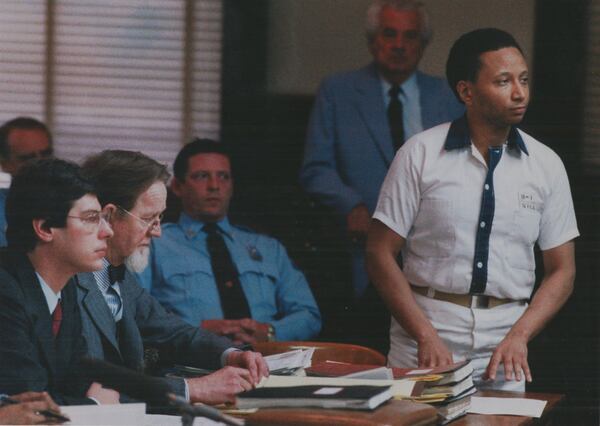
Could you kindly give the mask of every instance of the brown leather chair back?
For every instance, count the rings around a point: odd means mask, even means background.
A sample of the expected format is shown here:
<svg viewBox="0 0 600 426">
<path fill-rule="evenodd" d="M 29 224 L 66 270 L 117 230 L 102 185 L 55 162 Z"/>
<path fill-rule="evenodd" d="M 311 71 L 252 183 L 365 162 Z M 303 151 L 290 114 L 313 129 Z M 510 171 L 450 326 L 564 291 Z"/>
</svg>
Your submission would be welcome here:
<svg viewBox="0 0 600 426">
<path fill-rule="evenodd" d="M 313 363 L 329 360 L 334 361 L 351 363 L 355 364 L 386 365 L 386 357 L 378 351 L 367 347 L 351 344 L 324 342 L 298 341 L 280 341 L 278 342 L 263 342 L 254 344 L 254 349 L 264 355 L 270 355 L 284 352 L 296 349 L 301 349 L 309 347 L 315 347 L 315 351 L 312 358 Z"/>
</svg>

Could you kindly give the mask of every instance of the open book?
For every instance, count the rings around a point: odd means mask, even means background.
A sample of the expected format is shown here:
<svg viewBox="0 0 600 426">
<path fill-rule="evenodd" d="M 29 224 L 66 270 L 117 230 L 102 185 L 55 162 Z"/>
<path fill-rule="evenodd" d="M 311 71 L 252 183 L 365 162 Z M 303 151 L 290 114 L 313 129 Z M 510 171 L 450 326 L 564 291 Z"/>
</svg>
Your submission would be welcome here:
<svg viewBox="0 0 600 426">
<path fill-rule="evenodd" d="M 244 392 L 237 396 L 237 407 L 242 409 L 249 408 L 276 407 L 315 407 L 335 409 L 339 408 L 348 409 L 358 409 L 367 410 L 375 408 L 392 397 L 391 387 L 373 386 L 328 386 L 310 385 L 304 386 L 259 388 Z"/>
</svg>

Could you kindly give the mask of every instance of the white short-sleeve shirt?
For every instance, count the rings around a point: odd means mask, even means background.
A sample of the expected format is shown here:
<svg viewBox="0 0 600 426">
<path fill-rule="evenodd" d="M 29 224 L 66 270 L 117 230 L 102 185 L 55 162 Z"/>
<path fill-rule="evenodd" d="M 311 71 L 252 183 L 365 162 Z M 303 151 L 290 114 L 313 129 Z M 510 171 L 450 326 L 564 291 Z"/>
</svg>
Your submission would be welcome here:
<svg viewBox="0 0 600 426">
<path fill-rule="evenodd" d="M 443 124 L 416 135 L 405 143 L 397 153 L 382 187 L 374 217 L 406 240 L 403 250 L 404 273 L 410 283 L 447 292 L 465 294 L 470 292 L 473 270 L 482 264 L 474 261 L 478 228 L 490 227 L 486 256 L 487 280 L 483 294 L 504 298 L 525 299 L 530 297 L 535 279 L 534 246 L 536 242 L 542 250 L 548 250 L 571 240 L 579 235 L 567 175 L 561 160 L 552 150 L 516 128 L 512 128 L 507 142 L 501 149 L 502 155 L 493 173 L 493 188 L 487 187 L 488 166 L 479 151 L 471 144 L 466 117 Z M 480 216 L 484 191 L 491 191 L 494 199 L 493 221 L 487 224 Z"/>
</svg>

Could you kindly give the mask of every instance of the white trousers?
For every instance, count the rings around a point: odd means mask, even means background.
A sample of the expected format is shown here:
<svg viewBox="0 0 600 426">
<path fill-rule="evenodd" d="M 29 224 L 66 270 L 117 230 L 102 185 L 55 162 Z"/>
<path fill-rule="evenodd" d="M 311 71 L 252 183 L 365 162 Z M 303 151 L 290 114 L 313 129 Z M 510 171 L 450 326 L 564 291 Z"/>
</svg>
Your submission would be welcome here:
<svg viewBox="0 0 600 426">
<path fill-rule="evenodd" d="M 433 299 L 412 292 L 418 304 L 437 331 L 440 337 L 451 351 L 455 362 L 470 358 L 474 369 L 473 378 L 478 389 L 490 389 L 520 391 L 525 391 L 525 381 L 523 375 L 521 381 L 505 381 L 503 363 L 499 366 L 495 381 L 484 381 L 480 378 L 485 371 L 494 350 L 510 329 L 526 310 L 527 305 L 518 302 L 501 305 L 491 309 L 471 309 L 452 303 Z M 388 355 L 388 364 L 395 367 L 412 368 L 417 367 L 417 345 L 392 316 L 390 334 L 390 351 Z"/>
</svg>

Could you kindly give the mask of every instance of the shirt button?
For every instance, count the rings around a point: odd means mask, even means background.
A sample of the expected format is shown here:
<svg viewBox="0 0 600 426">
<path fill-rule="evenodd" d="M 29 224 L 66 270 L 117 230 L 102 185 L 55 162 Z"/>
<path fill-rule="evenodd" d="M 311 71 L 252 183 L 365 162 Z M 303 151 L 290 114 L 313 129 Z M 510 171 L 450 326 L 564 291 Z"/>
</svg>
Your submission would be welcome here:
<svg viewBox="0 0 600 426">
<path fill-rule="evenodd" d="M 481 269 L 483 267 L 483 263 L 482 262 L 478 262 L 477 264 L 477 268 Z"/>
<path fill-rule="evenodd" d="M 485 184 L 484 186 L 485 190 L 489 190 L 489 184 Z"/>
<path fill-rule="evenodd" d="M 480 227 L 483 228 L 484 228 L 486 224 L 483 220 L 480 224 Z"/>
</svg>

